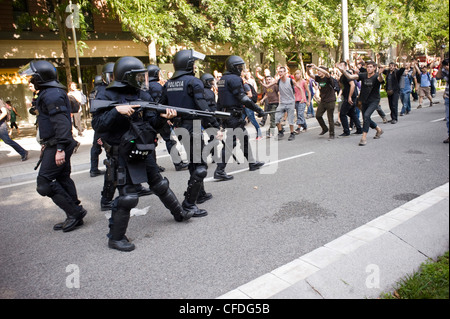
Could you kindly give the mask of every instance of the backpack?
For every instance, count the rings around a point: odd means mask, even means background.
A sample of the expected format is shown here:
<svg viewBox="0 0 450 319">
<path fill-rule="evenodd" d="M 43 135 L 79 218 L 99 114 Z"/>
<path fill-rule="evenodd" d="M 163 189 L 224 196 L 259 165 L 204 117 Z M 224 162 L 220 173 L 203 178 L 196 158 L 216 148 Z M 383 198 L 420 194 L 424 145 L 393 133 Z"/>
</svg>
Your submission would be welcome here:
<svg viewBox="0 0 450 319">
<path fill-rule="evenodd" d="M 337 94 L 339 94 L 341 87 L 340 89 L 339 81 L 333 77 L 331 77 L 332 81 L 332 86 L 334 90 Z"/>
<path fill-rule="evenodd" d="M 250 83 L 246 83 L 250 88 L 251 90 L 252 96 L 251 100 L 252 98 L 253 102 L 257 103 L 258 99 L 258 94 L 255 89 Z"/>
<path fill-rule="evenodd" d="M 78 113 L 80 107 L 80 103 L 76 100 L 76 98 L 71 95 L 68 95 L 70 102 L 71 109 L 71 113 Z"/>
</svg>

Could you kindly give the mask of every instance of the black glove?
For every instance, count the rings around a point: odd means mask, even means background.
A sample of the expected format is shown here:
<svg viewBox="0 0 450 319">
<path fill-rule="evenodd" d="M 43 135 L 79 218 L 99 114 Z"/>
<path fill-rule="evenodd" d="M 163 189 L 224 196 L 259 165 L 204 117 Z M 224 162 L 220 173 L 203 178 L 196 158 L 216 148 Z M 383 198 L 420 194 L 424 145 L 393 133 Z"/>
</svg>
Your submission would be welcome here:
<svg viewBox="0 0 450 319">
<path fill-rule="evenodd" d="M 257 116 L 261 118 L 265 116 L 265 112 L 260 108 L 257 108 L 259 109 L 257 113 L 259 115 Z"/>
</svg>

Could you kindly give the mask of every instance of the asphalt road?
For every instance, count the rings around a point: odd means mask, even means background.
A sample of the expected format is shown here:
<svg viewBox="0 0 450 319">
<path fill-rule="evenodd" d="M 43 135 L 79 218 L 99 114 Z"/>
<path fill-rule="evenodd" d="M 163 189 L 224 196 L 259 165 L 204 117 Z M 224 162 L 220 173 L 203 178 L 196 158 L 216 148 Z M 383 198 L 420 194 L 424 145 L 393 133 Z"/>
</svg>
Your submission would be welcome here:
<svg viewBox="0 0 450 319">
<path fill-rule="evenodd" d="M 130 254 L 108 249 L 106 236 L 108 223 L 104 213 L 99 210 L 99 195 L 103 182 L 101 177 L 90 178 L 88 172 L 73 174 L 82 204 L 88 211 L 84 226 L 70 233 L 54 232 L 52 226 L 63 219 L 63 215 L 48 198 L 42 198 L 36 192 L 34 183 L 1 188 L 2 207 L 0 217 L 0 298 L 215 298 L 311 251 L 424 193 L 449 181 L 449 148 L 442 142 L 446 137 L 443 102 L 430 108 L 414 109 L 410 115 L 401 117 L 397 124 L 379 124 L 385 132 L 380 140 L 372 140 L 375 132 L 370 130 L 367 147 L 358 146 L 359 135 L 331 140 L 318 136 L 320 130 L 315 126 L 290 141 L 263 140 L 258 142 L 260 151 L 270 146 L 270 165 L 260 172 L 248 172 L 246 164 L 229 164 L 226 172 L 234 172 L 234 180 L 226 182 L 214 182 L 211 177 L 216 166 L 211 163 L 205 185 L 215 198 L 199 206 L 208 210 L 209 216 L 177 224 L 155 195 L 141 198 L 138 208 L 149 208 L 146 215 L 131 217 L 127 235 L 136 245 L 137 249 Z M 171 181 L 171 187 L 181 200 L 187 184 L 188 171 L 174 172 L 168 157 L 161 157 L 159 163 L 169 169 L 163 174 Z M 380 118 L 374 115 L 374 121 L 381 123 Z M 341 128 L 336 128 L 337 135 L 341 133 Z"/>
</svg>

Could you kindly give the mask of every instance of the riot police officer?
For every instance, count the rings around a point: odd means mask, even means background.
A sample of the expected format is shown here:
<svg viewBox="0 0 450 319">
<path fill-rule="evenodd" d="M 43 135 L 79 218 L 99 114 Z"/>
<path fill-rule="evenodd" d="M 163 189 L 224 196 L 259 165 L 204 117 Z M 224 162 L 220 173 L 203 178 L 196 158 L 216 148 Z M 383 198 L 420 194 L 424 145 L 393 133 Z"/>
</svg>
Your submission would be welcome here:
<svg viewBox="0 0 450 319">
<path fill-rule="evenodd" d="M 94 100 L 99 91 L 102 92 L 110 82 L 111 75 L 113 71 L 114 63 L 110 62 L 104 65 L 102 69 L 102 75 L 95 76 L 94 81 L 94 87 L 92 91 L 89 95 L 89 100 Z M 95 177 L 101 175 L 105 173 L 104 171 L 98 169 L 99 157 L 102 151 L 101 140 L 101 136 L 94 130 L 94 136 L 90 154 L 91 156 L 91 163 L 90 176 Z"/>
<path fill-rule="evenodd" d="M 194 65 L 196 60 L 203 60 L 205 56 L 191 49 L 178 51 L 175 55 L 173 62 L 175 71 L 172 77 L 165 83 L 160 103 L 182 108 L 195 109 L 209 111 L 208 104 L 205 99 L 203 82 L 194 76 L 195 72 Z M 207 174 L 207 165 L 202 155 L 204 144 L 201 129 L 200 121 L 189 118 L 182 118 L 176 126 L 183 128 L 189 132 L 189 140 L 179 139 L 188 153 L 190 177 L 184 200 L 182 204 L 185 209 L 194 212 L 193 217 L 202 217 L 207 215 L 207 211 L 197 207 L 196 203 L 205 201 L 213 197 L 211 194 L 204 191 L 204 186 L 203 181 Z M 210 124 L 219 130 L 219 124 L 214 117 L 215 123 Z M 194 131 L 194 124 L 198 128 Z"/>
<path fill-rule="evenodd" d="M 102 211 L 107 211 L 112 209 L 113 200 L 116 188 L 114 181 L 114 179 L 110 177 L 113 172 L 108 172 L 108 166 L 106 172 L 102 172 L 101 174 L 105 173 L 104 184 L 101 194 L 100 206 Z M 101 147 L 107 149 L 106 152 L 107 162 L 110 161 L 109 154 L 110 156 L 110 145 L 102 140 L 102 135 L 95 130 L 94 129 L 95 134 L 94 135 L 93 146 L 91 149 L 91 169 L 90 176 L 94 177 L 100 174 L 93 172 L 93 167 L 98 167 L 98 158 L 102 150 Z M 90 95 L 90 100 L 94 100 L 98 95 L 103 97 L 105 88 L 114 80 L 114 62 L 108 62 L 103 66 L 102 71 L 101 80 Z M 139 184 L 140 185 L 136 185 L 139 197 L 154 194 L 151 190 Z"/>
<path fill-rule="evenodd" d="M 80 204 L 75 184 L 71 177 L 71 166 L 70 162 L 72 154 L 77 143 L 72 137 L 71 110 L 66 88 L 58 81 L 56 68 L 50 62 L 43 60 L 33 60 L 20 70 L 19 75 L 31 76 L 30 81 L 40 93 L 36 101 L 37 120 L 42 147 L 40 162 L 40 167 L 37 179 L 37 191 L 40 195 L 50 197 L 55 204 L 65 212 L 66 220 L 55 225 L 53 229 L 68 232 L 83 224 L 83 219 L 87 212 Z"/>
<path fill-rule="evenodd" d="M 224 121 L 224 127 L 231 129 L 241 128 L 245 134 L 244 141 L 241 141 L 241 146 L 245 157 L 249 163 L 249 170 L 253 171 L 258 169 L 265 164 L 263 162 L 254 161 L 250 148 L 248 134 L 245 128 L 245 121 L 243 120 L 244 106 L 256 112 L 260 118 L 264 116 L 264 111 L 253 102 L 245 93 L 241 74 L 245 67 L 245 62 L 240 56 L 230 56 L 225 60 L 226 71 L 217 83 L 218 91 L 218 107 L 222 110 L 232 113 L 232 117 Z M 230 180 L 234 177 L 226 174 L 225 169 L 231 153 L 227 152 L 228 148 L 224 147 L 222 150 L 222 162 L 217 164 L 217 168 L 214 174 L 214 179 L 225 180 Z M 232 144 L 234 150 L 236 144 L 236 134 L 227 134 L 226 146 Z"/>
<path fill-rule="evenodd" d="M 165 142 L 167 151 L 170 154 L 175 167 L 176 171 L 184 170 L 188 168 L 188 164 L 182 161 L 179 153 L 177 149 L 173 149 L 176 143 L 171 137 L 172 126 L 168 123 L 168 124 L 163 126 L 158 132 L 161 136 Z M 163 86 L 159 83 L 160 79 L 159 75 L 161 70 L 158 66 L 154 65 L 149 65 L 147 68 L 148 72 L 149 82 L 149 92 L 152 98 L 155 102 L 159 102 L 163 91 Z M 173 154 L 172 150 L 177 152 L 177 154 Z"/>
<path fill-rule="evenodd" d="M 189 219 L 193 214 L 184 210 L 169 186 L 169 181 L 161 176 L 153 156 L 148 154 L 154 150 L 156 130 L 176 115 L 176 111 L 168 110 L 162 115 L 143 109 L 134 109 L 132 102 L 140 99 L 151 101 L 151 97 L 147 92 L 147 70 L 139 59 L 127 56 L 117 60 L 114 66 L 114 80 L 105 90 L 103 94 L 98 94 L 91 107 L 91 111 L 94 111 L 92 125 L 100 134 L 104 134 L 102 138 L 110 147 L 111 168 L 114 172 L 113 176 L 119 192 L 113 203 L 108 246 L 121 251 L 132 251 L 135 247 L 125 235 L 130 217 L 130 212 L 138 203 L 138 196 L 136 185 L 144 182 L 148 182 L 152 190 L 169 210 L 178 222 Z M 96 109 L 95 102 L 114 101 L 120 105 Z"/>
</svg>

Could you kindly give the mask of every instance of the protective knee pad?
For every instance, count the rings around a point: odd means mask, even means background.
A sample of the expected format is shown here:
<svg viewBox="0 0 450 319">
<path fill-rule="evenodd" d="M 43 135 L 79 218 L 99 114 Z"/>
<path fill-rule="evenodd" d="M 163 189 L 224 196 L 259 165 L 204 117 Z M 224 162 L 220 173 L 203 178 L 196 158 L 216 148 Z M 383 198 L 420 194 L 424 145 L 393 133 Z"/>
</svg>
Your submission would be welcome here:
<svg viewBox="0 0 450 319">
<path fill-rule="evenodd" d="M 192 174 L 192 178 L 193 178 L 198 181 L 200 180 L 201 182 L 207 175 L 207 168 L 204 166 L 199 166 L 197 167 L 196 167 Z"/>
<path fill-rule="evenodd" d="M 118 199 L 117 204 L 117 208 L 120 209 L 130 210 L 135 207 L 137 206 L 139 199 L 137 194 L 124 194 L 126 195 L 119 196 Z"/>
<path fill-rule="evenodd" d="M 40 195 L 46 197 L 44 196 L 52 197 L 54 194 L 51 183 L 53 183 L 52 182 L 40 176 L 38 176 L 37 179 L 37 185 L 36 189 L 37 191 Z"/>
<path fill-rule="evenodd" d="M 151 185 L 151 189 L 156 195 L 160 196 L 166 193 L 169 188 L 169 182 L 167 178 L 162 178 L 161 180 Z"/>
</svg>

